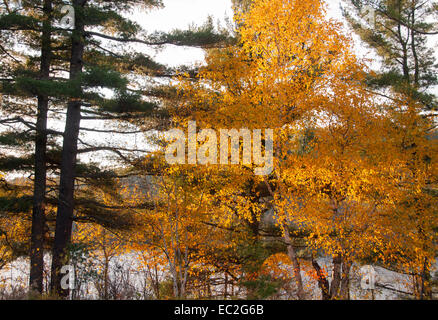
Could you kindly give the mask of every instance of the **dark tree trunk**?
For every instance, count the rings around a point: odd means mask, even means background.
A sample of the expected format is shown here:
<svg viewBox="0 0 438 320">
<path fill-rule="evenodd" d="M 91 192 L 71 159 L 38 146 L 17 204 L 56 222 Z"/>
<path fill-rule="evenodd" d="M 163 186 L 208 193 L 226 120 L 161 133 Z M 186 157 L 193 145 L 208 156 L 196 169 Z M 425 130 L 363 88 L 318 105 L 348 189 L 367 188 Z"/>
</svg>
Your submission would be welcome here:
<svg viewBox="0 0 438 320">
<path fill-rule="evenodd" d="M 32 221 L 31 241 L 30 264 L 30 291 L 42 294 L 43 290 L 44 258 L 45 203 L 46 189 L 46 185 L 47 165 L 46 161 L 47 137 L 47 122 L 49 98 L 43 95 L 38 95 L 38 112 L 36 126 L 35 155 L 35 164 L 34 191 Z M 52 4 L 52 0 L 45 0 L 43 5 L 44 19 L 43 23 L 41 56 L 40 79 L 48 79 L 50 74 L 51 56 L 51 24 Z"/>
<path fill-rule="evenodd" d="M 411 13 L 411 44 L 412 52 L 414 60 L 414 84 L 416 89 L 418 89 L 419 85 L 419 71 L 420 73 L 419 66 L 419 60 L 417 52 L 416 34 L 414 30 L 415 28 L 416 18 L 415 14 L 416 10 L 416 6 L 415 1 L 412 6 Z"/>
<path fill-rule="evenodd" d="M 342 275 L 340 293 L 340 299 L 345 300 L 350 300 L 350 272 L 352 264 L 351 262 L 347 261 L 344 259 L 342 266 Z"/>
<path fill-rule="evenodd" d="M 323 300 L 350 300 L 350 294 L 349 290 L 350 280 L 349 274 L 352 266 L 351 262 L 344 260 L 341 255 L 335 255 L 333 258 L 333 276 L 330 284 L 327 278 L 323 273 L 317 261 L 312 258 L 312 264 L 317 274 L 318 278 L 318 285 L 321 290 Z"/>
<path fill-rule="evenodd" d="M 342 270 L 342 257 L 339 255 L 337 255 L 333 257 L 333 277 L 331 282 L 330 295 L 331 299 L 337 299 L 339 298 L 339 294 L 342 276 L 341 274 Z"/>
<path fill-rule="evenodd" d="M 421 274 L 420 300 L 432 300 L 431 276 L 429 265 L 428 258 L 425 258 Z"/>
<path fill-rule="evenodd" d="M 68 264 L 68 247 L 70 243 L 72 230 L 74 205 L 74 196 L 75 174 L 78 146 L 78 140 L 81 116 L 81 102 L 79 97 L 76 99 L 71 99 L 68 104 L 67 109 L 66 125 L 64 133 L 61 168 L 58 205 L 54 245 L 53 249 L 51 275 L 51 288 L 53 293 L 62 297 L 67 297 L 69 292 L 61 288 L 61 280 L 62 276 L 60 272 L 63 265 Z M 84 39 L 84 22 L 81 15 L 76 15 L 75 28 L 72 35 L 71 62 L 70 63 L 70 79 L 74 80 L 81 74 L 83 69 Z M 73 3 L 76 8 L 83 7 L 87 0 L 75 0 Z"/>
<path fill-rule="evenodd" d="M 399 42 L 402 48 L 402 49 L 403 54 L 402 59 L 403 78 L 409 85 L 410 81 L 410 72 L 408 62 L 408 50 L 407 46 L 408 46 L 407 39 L 406 41 L 403 37 L 402 30 L 402 26 L 401 22 L 398 22 L 397 29 L 397 34 Z M 402 5 L 401 1 L 398 1 L 397 6 L 398 4 L 398 16 L 401 16 L 402 12 Z"/>
<path fill-rule="evenodd" d="M 321 268 L 316 260 L 312 259 L 312 264 L 317 274 L 318 280 L 318 285 L 321 290 L 322 296 L 322 300 L 330 300 L 330 286 L 329 282 L 326 277 L 323 273 Z"/>
</svg>

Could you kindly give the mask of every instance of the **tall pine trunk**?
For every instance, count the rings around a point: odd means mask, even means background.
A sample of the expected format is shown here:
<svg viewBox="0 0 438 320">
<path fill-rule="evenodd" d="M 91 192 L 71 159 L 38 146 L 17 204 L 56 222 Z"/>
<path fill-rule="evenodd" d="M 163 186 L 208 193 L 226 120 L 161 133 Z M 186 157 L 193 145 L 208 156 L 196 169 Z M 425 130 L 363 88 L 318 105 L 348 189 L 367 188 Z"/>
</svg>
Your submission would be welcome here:
<svg viewBox="0 0 438 320">
<path fill-rule="evenodd" d="M 62 266 L 68 263 L 68 247 L 71 241 L 74 205 L 74 192 L 76 164 L 78 147 L 78 139 L 80 127 L 81 113 L 81 104 L 80 97 L 79 97 L 68 102 L 63 144 L 58 204 L 54 244 L 52 256 L 51 281 L 51 288 L 53 293 L 62 297 L 67 297 L 70 291 L 61 288 L 61 282 L 62 274 L 60 273 Z M 72 35 L 72 42 L 70 68 L 70 80 L 74 80 L 78 78 L 82 72 L 83 68 L 83 59 L 85 43 L 84 40 L 84 22 L 81 15 L 76 15 L 75 28 Z M 85 4 L 87 0 L 75 0 L 73 2 L 75 9 L 82 8 Z M 80 86 L 77 90 L 81 91 Z"/>
<path fill-rule="evenodd" d="M 47 164 L 46 154 L 47 148 L 47 125 L 49 98 L 45 95 L 38 95 L 38 111 L 36 126 L 35 155 L 35 166 L 34 189 L 33 204 L 30 259 L 30 291 L 42 294 L 43 290 L 44 257 L 45 211 Z M 48 79 L 50 74 L 51 56 L 51 28 L 52 0 L 45 0 L 43 4 L 43 22 L 41 56 L 40 79 Z"/>
</svg>

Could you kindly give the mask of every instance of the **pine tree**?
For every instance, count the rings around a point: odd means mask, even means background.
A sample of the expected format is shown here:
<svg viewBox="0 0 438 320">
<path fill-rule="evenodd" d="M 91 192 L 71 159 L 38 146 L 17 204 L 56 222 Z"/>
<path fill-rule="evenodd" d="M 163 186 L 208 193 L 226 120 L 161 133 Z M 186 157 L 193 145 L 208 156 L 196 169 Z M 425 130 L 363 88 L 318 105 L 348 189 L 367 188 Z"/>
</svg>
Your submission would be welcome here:
<svg viewBox="0 0 438 320">
<path fill-rule="evenodd" d="M 34 168 L 34 185 L 30 261 L 30 288 L 42 294 L 43 286 L 43 272 L 45 209 L 47 162 L 46 158 L 47 140 L 47 123 L 49 99 L 47 93 L 37 89 L 38 85 L 32 93 L 28 89 L 29 99 L 33 94 L 36 98 L 36 122 L 34 126 L 27 122 L 23 118 L 3 119 L 4 123 L 20 122 L 29 127 L 27 132 L 15 134 L 10 132 L 3 136 L 3 142 L 10 144 L 28 142 L 34 139 L 35 143 L 35 155 L 33 160 Z M 51 37 L 52 1 L 44 0 L 39 8 L 36 3 L 15 1 L 5 2 L 2 8 L 1 23 L 1 29 L 6 30 L 5 37 L 13 32 L 20 32 L 20 36 L 24 38 L 28 50 L 40 50 L 40 61 L 34 61 L 28 55 L 27 60 L 27 65 L 21 64 L 23 54 L 17 52 L 9 53 L 15 47 L 2 47 L 3 52 L 10 60 L 9 67 L 18 66 L 16 70 L 8 69 L 13 72 L 22 72 L 21 77 L 23 82 L 27 68 L 27 81 L 34 81 L 40 83 L 48 81 L 50 76 L 51 58 Z M 3 86 L 3 93 L 20 95 L 18 87 L 8 86 Z M 35 111 L 20 108 L 27 117 Z M 5 38 L 1 43 L 6 43 Z M 10 79 L 2 79 L 6 82 Z M 11 103 L 15 105 L 16 101 Z"/>
<path fill-rule="evenodd" d="M 159 2 L 153 0 L 145 1 L 97 1 L 75 0 L 73 4 L 75 11 L 75 28 L 71 32 L 70 72 L 69 80 L 74 89 L 70 97 L 67 107 L 66 127 L 63 136 L 63 143 L 60 175 L 59 198 L 56 222 L 56 227 L 52 259 L 51 288 L 54 293 L 64 296 L 68 293 L 60 287 L 60 269 L 68 260 L 67 249 L 71 239 L 72 225 L 73 221 L 76 168 L 77 154 L 82 152 L 78 147 L 82 107 L 86 105 L 90 107 L 85 113 L 94 113 L 90 109 L 97 109 L 98 114 L 108 113 L 117 114 L 127 120 L 135 118 L 148 118 L 159 116 L 161 111 L 158 104 L 154 101 L 144 99 L 146 95 L 133 90 L 123 75 L 130 71 L 122 67 L 129 64 L 136 69 L 149 68 L 155 71 L 162 71 L 162 67 L 141 55 L 132 56 L 129 52 L 121 55 L 102 49 L 102 40 L 108 40 L 120 43 L 139 43 L 149 45 L 162 45 L 166 44 L 187 45 L 210 45 L 216 43 L 224 37 L 212 36 L 210 30 L 197 30 L 193 32 L 183 32 L 177 31 L 170 34 L 160 33 L 145 37 L 140 27 L 117 12 L 126 12 L 140 5 L 148 8 L 158 6 Z M 98 95 L 86 91 L 91 87 L 105 87 L 110 88 L 117 94 L 113 100 L 104 99 Z M 104 29 L 98 32 L 87 29 L 101 25 Z M 92 59 L 88 60 L 87 52 L 94 46 Z M 100 148 L 90 148 L 87 152 L 96 151 Z M 137 76 L 145 76 L 140 71 Z M 108 54 L 113 57 L 107 59 Z"/>
<path fill-rule="evenodd" d="M 37 292 L 42 290 L 43 257 L 44 247 L 42 241 L 55 220 L 52 213 L 58 204 L 56 189 L 60 189 L 61 199 L 68 198 L 70 206 L 73 202 L 72 192 L 76 182 L 88 187 L 82 187 L 74 193 L 75 217 L 70 215 L 73 209 L 61 200 L 60 217 L 57 227 L 55 265 L 58 260 L 56 256 L 64 254 L 68 245 L 73 220 L 99 223 L 111 228 L 126 227 L 130 224 L 125 218 L 119 217 L 120 207 L 106 205 L 87 190 L 97 187 L 115 196 L 113 185 L 118 172 L 106 170 L 96 165 L 81 163 L 75 160 L 77 155 L 102 151 L 112 152 L 129 166 L 136 161 L 135 153 L 139 151 L 110 145 L 92 145 L 80 139 L 79 132 L 130 134 L 132 125 L 145 130 L 162 127 L 167 121 L 167 112 L 157 103 L 158 99 L 171 99 L 173 92 L 164 86 L 153 87 L 154 78 L 172 78 L 177 72 L 151 60 L 148 55 L 139 53 L 132 48 L 114 48 L 111 43 L 131 43 L 160 46 L 164 44 L 202 46 L 213 46 L 228 40 L 224 34 L 215 33 L 211 22 L 188 30 L 176 30 L 170 33 L 156 33 L 148 35 L 137 25 L 117 14 L 141 6 L 148 7 L 159 6 L 158 1 L 136 1 L 118 2 L 113 5 L 101 1 L 77 2 L 75 8 L 78 23 L 74 31 L 59 27 L 59 21 L 63 18 L 62 1 L 9 1 L 2 3 L 0 18 L 2 62 L 1 69 L 1 89 L 2 99 L 0 123 L 3 127 L 0 142 L 5 153 L 0 157 L 0 169 L 31 176 L 34 180 L 34 211 L 32 251 L 31 285 Z M 15 212 L 20 212 L 25 220 L 32 207 L 32 197 L 26 196 L 2 198 L 7 202 L 6 208 L 17 207 Z M 48 118 L 57 121 L 62 120 L 64 105 L 68 100 L 66 133 L 46 128 Z M 109 129 L 79 128 L 79 119 L 98 121 L 109 121 L 113 123 Z M 98 90 L 102 87 L 111 88 L 116 98 L 105 98 Z M 148 79 L 148 85 L 138 85 L 140 77 Z M 58 142 L 61 137 L 67 137 L 64 141 L 64 153 Z M 137 80 L 126 80 L 132 74 Z M 50 215 L 45 224 L 45 212 Z M 18 40 L 23 48 L 17 50 Z M 103 32 L 97 32 L 99 27 L 103 26 Z"/>
<path fill-rule="evenodd" d="M 34 197 L 31 238 L 30 269 L 30 288 L 40 293 L 43 293 L 44 248 L 45 209 L 46 182 L 47 174 L 47 161 L 46 157 L 47 147 L 47 124 L 49 101 L 48 95 L 39 94 L 37 105 L 36 137 L 35 142 L 35 158 Z M 51 56 L 51 22 L 52 0 L 45 0 L 43 3 L 43 12 L 44 16 L 41 40 L 41 56 L 40 79 L 47 81 L 50 76 Z"/>
<path fill-rule="evenodd" d="M 344 1 L 349 5 L 343 11 L 345 16 L 354 30 L 366 44 L 370 46 L 382 58 L 383 70 L 370 78 L 370 85 L 379 88 L 392 88 L 413 98 L 423 103 L 426 110 L 436 109 L 438 105 L 437 97 L 429 90 L 438 84 L 438 64 L 435 57 L 435 50 L 430 47 L 429 38 L 437 34 L 438 24 L 436 19 L 437 15 L 438 5 L 437 1 L 397 0 L 383 0 L 379 1 L 359 0 Z"/>
</svg>

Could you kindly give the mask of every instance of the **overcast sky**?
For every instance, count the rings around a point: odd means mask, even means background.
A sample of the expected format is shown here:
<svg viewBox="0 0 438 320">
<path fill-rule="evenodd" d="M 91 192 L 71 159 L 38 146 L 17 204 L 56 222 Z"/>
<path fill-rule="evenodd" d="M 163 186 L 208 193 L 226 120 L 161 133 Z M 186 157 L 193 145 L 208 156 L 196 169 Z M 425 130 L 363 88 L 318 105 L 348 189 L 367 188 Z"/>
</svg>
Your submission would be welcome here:
<svg viewBox="0 0 438 320">
<path fill-rule="evenodd" d="M 217 20 L 225 27 L 225 17 L 232 18 L 232 7 L 231 0 L 163 0 L 164 5 L 164 9 L 154 9 L 147 13 L 143 12 L 137 12 L 134 14 L 135 20 L 149 32 L 160 31 L 170 31 L 174 29 L 185 29 L 192 24 L 201 24 L 211 15 L 216 23 Z M 168 46 L 159 52 L 150 51 L 146 49 L 158 62 L 172 66 L 202 62 L 205 53 L 200 49 L 194 49 Z M 336 19 L 342 22 L 342 17 L 339 5 L 341 0 L 328 0 L 328 16 Z M 362 56 L 368 55 L 367 48 L 359 47 L 357 52 Z"/>
<path fill-rule="evenodd" d="M 171 31 L 174 29 L 186 29 L 189 25 L 194 24 L 199 25 L 206 21 L 209 16 L 212 16 L 215 22 L 218 21 L 225 27 L 225 17 L 232 18 L 232 9 L 231 0 L 163 0 L 164 5 L 164 9 L 155 9 L 146 14 L 138 12 L 135 15 L 135 20 L 149 32 L 160 31 Z M 155 57 L 158 62 L 172 66 L 195 63 L 203 61 L 204 54 L 201 49 L 191 49 L 172 46 L 168 46 L 156 54 L 152 50 L 150 54 Z"/>
</svg>

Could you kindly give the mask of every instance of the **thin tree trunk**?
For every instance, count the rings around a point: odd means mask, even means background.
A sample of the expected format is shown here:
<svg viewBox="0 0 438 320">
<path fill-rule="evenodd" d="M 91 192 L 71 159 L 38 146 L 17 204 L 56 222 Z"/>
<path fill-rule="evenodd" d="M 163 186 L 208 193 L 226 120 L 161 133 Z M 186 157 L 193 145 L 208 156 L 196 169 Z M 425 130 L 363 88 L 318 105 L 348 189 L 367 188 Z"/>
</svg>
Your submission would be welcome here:
<svg viewBox="0 0 438 320">
<path fill-rule="evenodd" d="M 345 300 L 350 300 L 350 290 L 349 292 L 350 279 L 349 274 L 352 266 L 351 262 L 347 261 L 343 261 L 342 256 L 338 255 L 333 257 L 333 275 L 331 284 L 323 273 L 317 261 L 312 258 L 312 264 L 317 274 L 318 278 L 318 284 L 321 291 L 323 300 L 336 300 L 340 299 Z"/>
<path fill-rule="evenodd" d="M 294 275 L 297 287 L 297 295 L 300 301 L 301 300 L 305 300 L 305 293 L 303 287 L 303 283 L 301 275 L 301 270 L 299 262 L 289 233 L 288 226 L 284 224 L 283 227 L 284 239 L 287 245 L 288 255 L 292 263 L 294 271 Z"/>
<path fill-rule="evenodd" d="M 67 109 L 66 125 L 64 133 L 64 137 L 62 154 L 61 171 L 57 216 L 56 221 L 55 239 L 54 243 L 51 274 L 52 276 L 51 286 L 53 293 L 63 297 L 67 297 L 70 291 L 61 289 L 61 276 L 60 271 L 63 265 L 68 262 L 68 254 L 67 249 L 70 243 L 72 230 L 74 203 L 74 196 L 75 174 L 78 146 L 78 140 L 81 116 L 81 101 L 78 99 L 71 99 L 68 104 Z M 74 80 L 81 74 L 83 69 L 84 39 L 84 22 L 81 16 L 76 15 L 75 28 L 72 35 L 71 62 L 70 63 L 70 79 Z M 76 0 L 72 2 L 76 8 L 85 6 L 86 0 Z"/>
<path fill-rule="evenodd" d="M 410 82 L 410 78 L 408 60 L 408 47 L 407 49 L 409 39 L 405 40 L 404 40 L 401 29 L 403 25 L 399 22 L 398 21 L 397 29 L 399 41 L 401 46 L 402 46 L 402 50 L 403 54 L 402 59 L 403 77 L 405 81 L 409 84 Z M 399 0 L 397 4 L 398 4 L 398 15 L 401 16 L 402 10 L 402 4 L 400 0 Z M 408 39 L 410 35 L 409 33 L 408 37 Z"/>
<path fill-rule="evenodd" d="M 226 299 L 228 295 L 228 274 L 225 274 L 224 293 L 224 298 L 226 301 Z"/>
<path fill-rule="evenodd" d="M 282 228 L 284 236 L 285 243 L 287 244 L 288 255 L 293 265 L 295 279 L 297 287 L 297 295 L 299 300 L 305 300 L 306 298 L 305 292 L 303 287 L 303 283 L 301 275 L 301 268 L 293 244 L 291 237 L 290 237 L 288 225 L 287 223 L 283 223 Z M 274 199 L 275 195 L 268 181 L 265 178 L 265 184 L 269 192 Z M 274 207 L 273 206 L 275 212 L 275 205 Z"/>
<path fill-rule="evenodd" d="M 155 273 L 155 286 L 156 296 L 159 301 L 161 299 L 160 288 L 160 284 L 159 280 L 157 267 L 156 266 L 154 267 Z"/>
<path fill-rule="evenodd" d="M 32 221 L 30 261 L 30 279 L 29 284 L 31 292 L 43 293 L 44 255 L 45 213 L 46 182 L 47 168 L 47 161 L 46 157 L 47 147 L 47 123 L 49 98 L 45 95 L 38 95 L 38 112 L 36 126 L 35 155 L 35 170 Z M 43 7 L 44 19 L 43 24 L 41 54 L 40 79 L 48 79 L 50 74 L 51 56 L 51 24 L 52 4 L 52 0 L 44 0 Z"/>
<path fill-rule="evenodd" d="M 431 278 L 428 259 L 429 258 L 425 258 L 421 274 L 421 278 L 420 299 L 423 300 L 432 300 L 432 295 L 431 282 L 430 284 Z"/>
<path fill-rule="evenodd" d="M 109 281 L 108 276 L 109 264 L 109 260 L 106 254 L 105 253 L 104 271 L 104 297 L 103 295 L 104 300 L 108 300 L 109 298 L 108 293 Z"/>
<path fill-rule="evenodd" d="M 352 265 L 350 261 L 348 261 L 344 260 L 342 266 L 342 275 L 340 293 L 340 299 L 345 300 L 350 300 L 350 273 L 351 267 Z"/>
<path fill-rule="evenodd" d="M 333 257 L 333 275 L 331 283 L 330 292 L 330 296 L 332 300 L 335 299 L 339 299 L 340 293 L 340 288 L 342 276 L 341 274 L 342 270 L 342 257 L 339 255 L 337 255 Z"/>
<path fill-rule="evenodd" d="M 419 85 L 419 61 L 417 52 L 416 35 L 415 30 L 414 32 L 415 27 L 415 23 L 416 19 L 415 14 L 416 9 L 415 8 L 416 4 L 414 0 L 412 5 L 411 20 L 411 47 L 414 60 L 414 84 L 416 88 L 417 89 Z"/>
<path fill-rule="evenodd" d="M 323 273 L 321 268 L 316 260 L 313 259 L 313 256 L 312 258 L 312 264 L 317 274 L 318 280 L 318 285 L 321 290 L 323 300 L 330 300 L 330 286 L 329 282 L 326 277 Z"/>
</svg>

